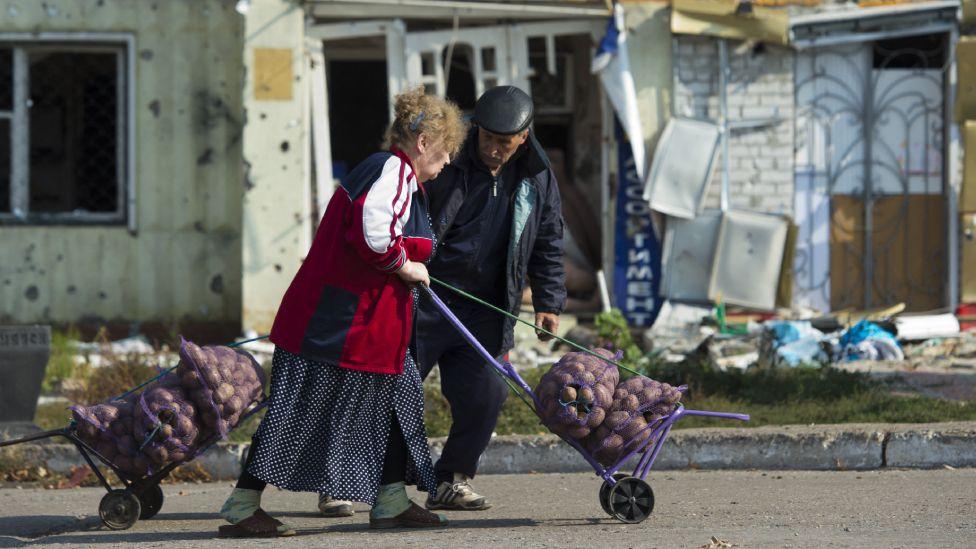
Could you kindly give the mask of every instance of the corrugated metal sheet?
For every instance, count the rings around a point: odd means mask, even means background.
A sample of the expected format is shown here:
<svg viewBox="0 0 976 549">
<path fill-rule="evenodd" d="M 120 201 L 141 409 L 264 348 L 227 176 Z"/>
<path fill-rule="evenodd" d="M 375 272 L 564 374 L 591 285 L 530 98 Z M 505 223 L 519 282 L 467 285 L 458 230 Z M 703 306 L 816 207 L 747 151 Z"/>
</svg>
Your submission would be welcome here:
<svg viewBox="0 0 976 549">
<path fill-rule="evenodd" d="M 243 22 L 231 3 L 219 0 L 170 0 L 158 2 L 52 0 L 22 3 L 0 21 L 0 32 L 131 32 L 136 38 L 135 118 L 137 230 L 134 235 L 122 226 L 86 227 L 50 226 L 0 227 L 0 322 L 76 321 L 87 317 L 145 321 L 194 320 L 221 322 L 239 321 L 241 306 L 241 201 L 243 196 L 241 142 L 243 118 L 241 95 L 243 76 Z"/>
</svg>

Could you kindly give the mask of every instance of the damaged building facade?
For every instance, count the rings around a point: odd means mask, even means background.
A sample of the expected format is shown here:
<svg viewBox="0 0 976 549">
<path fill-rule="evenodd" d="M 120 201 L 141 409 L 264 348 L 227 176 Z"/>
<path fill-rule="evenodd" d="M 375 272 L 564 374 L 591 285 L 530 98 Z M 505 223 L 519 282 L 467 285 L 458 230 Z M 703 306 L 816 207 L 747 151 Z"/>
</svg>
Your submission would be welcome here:
<svg viewBox="0 0 976 549">
<path fill-rule="evenodd" d="M 666 294 L 693 302 L 756 291 L 740 287 L 762 285 L 788 291 L 774 302 L 769 291 L 760 309 L 770 310 L 774 305 L 804 307 L 822 311 L 876 308 L 905 303 L 910 311 L 930 311 L 958 303 L 957 198 L 961 182 L 959 129 L 952 115 L 955 69 L 952 57 L 958 34 L 959 2 L 922 2 L 872 7 L 830 3 L 762 9 L 761 4 L 676 0 L 672 17 L 675 117 L 704 121 L 715 130 L 715 154 L 714 167 L 695 199 L 701 211 L 671 224 L 665 270 Z M 723 210 L 756 212 L 783 217 L 752 233 L 776 245 L 750 260 L 753 264 L 767 256 L 784 262 L 782 269 L 759 272 L 746 264 L 721 265 L 723 250 L 715 250 Z M 696 269 L 712 271 L 711 281 L 688 283 L 681 275 Z M 724 251 L 747 258 L 755 243 L 744 242 Z M 751 306 L 746 296 L 728 303 Z M 785 244 L 787 253 L 772 253 Z"/>
<path fill-rule="evenodd" d="M 0 151 L 0 224 L 0 321 L 17 323 L 93 321 L 187 326 L 198 323 L 266 334 L 286 288 L 307 252 L 319 217 L 342 175 L 380 146 L 395 94 L 415 84 L 451 98 L 468 111 L 482 91 L 497 84 L 515 84 L 530 91 L 538 108 L 534 131 L 551 157 L 561 188 L 570 237 L 567 255 L 572 310 L 586 315 L 605 307 L 596 272 L 605 271 L 610 298 L 636 324 L 650 324 L 662 300 L 706 304 L 718 301 L 760 310 L 792 305 L 825 311 L 879 307 L 903 301 L 916 311 L 956 305 L 965 294 L 966 241 L 958 223 L 963 148 L 953 115 L 960 3 L 938 1 L 879 6 L 808 2 L 789 6 L 727 0 L 624 1 L 627 42 L 647 169 L 638 175 L 606 92 L 590 66 L 611 12 L 608 1 L 285 0 L 0 1 Z"/>
<path fill-rule="evenodd" d="M 243 21 L 231 3 L 220 0 L 127 1 L 117 0 L 0 1 L 0 323 L 136 322 L 163 325 L 175 321 L 239 328 L 241 306 L 242 152 Z"/>
</svg>

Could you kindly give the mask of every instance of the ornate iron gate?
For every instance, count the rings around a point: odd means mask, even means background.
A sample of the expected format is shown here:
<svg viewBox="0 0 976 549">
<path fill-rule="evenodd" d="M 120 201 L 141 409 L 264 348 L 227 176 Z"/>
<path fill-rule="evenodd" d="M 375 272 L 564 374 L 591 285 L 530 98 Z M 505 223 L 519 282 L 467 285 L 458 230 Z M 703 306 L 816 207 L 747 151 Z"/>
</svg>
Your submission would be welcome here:
<svg viewBox="0 0 976 549">
<path fill-rule="evenodd" d="M 945 100 L 948 35 L 936 35 L 808 50 L 797 53 L 796 74 L 797 131 L 795 212 L 799 229 L 795 267 L 795 302 L 823 310 L 876 307 L 905 302 L 911 311 L 942 307 L 946 302 L 948 201 L 944 162 L 946 117 Z"/>
</svg>

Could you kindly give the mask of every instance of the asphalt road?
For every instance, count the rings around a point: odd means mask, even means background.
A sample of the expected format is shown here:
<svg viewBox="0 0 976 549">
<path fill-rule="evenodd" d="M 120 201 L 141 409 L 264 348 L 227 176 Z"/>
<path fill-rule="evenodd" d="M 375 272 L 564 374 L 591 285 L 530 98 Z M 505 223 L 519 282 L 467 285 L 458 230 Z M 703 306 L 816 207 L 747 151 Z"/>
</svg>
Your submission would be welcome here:
<svg viewBox="0 0 976 549">
<path fill-rule="evenodd" d="M 146 547 L 242 547 L 246 546 L 317 547 L 539 547 L 708 547 L 711 536 L 739 547 L 976 547 L 976 469 L 889 470 L 858 472 L 717 472 L 688 471 L 653 474 L 650 480 L 657 499 L 652 517 L 640 524 L 622 524 L 604 515 L 596 498 L 600 481 L 590 474 L 504 475 L 478 477 L 475 488 L 491 496 L 496 506 L 487 512 L 449 512 L 450 527 L 429 531 L 369 531 L 365 506 L 351 519 L 324 519 L 314 514 L 315 495 L 268 490 L 263 507 L 300 529 L 297 538 L 246 542 L 214 539 L 220 521 L 215 513 L 230 490 L 230 483 L 165 485 L 166 502 L 158 516 L 123 532 L 103 529 L 97 517 L 100 489 L 48 490 L 0 488 L 0 547 L 40 546 L 107 547 L 137 542 Z"/>
</svg>

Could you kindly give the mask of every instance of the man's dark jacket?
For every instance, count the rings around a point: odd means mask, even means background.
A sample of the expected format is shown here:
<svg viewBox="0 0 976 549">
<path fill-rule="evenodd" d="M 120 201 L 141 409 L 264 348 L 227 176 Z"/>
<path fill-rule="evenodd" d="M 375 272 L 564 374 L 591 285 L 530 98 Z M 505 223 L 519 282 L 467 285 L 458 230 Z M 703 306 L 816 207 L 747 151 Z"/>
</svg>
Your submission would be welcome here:
<svg viewBox="0 0 976 549">
<path fill-rule="evenodd" d="M 510 162 L 515 162 L 517 182 L 510 203 L 513 213 L 504 279 L 506 285 L 504 308 L 514 314 L 518 313 L 527 276 L 530 282 L 535 312 L 561 313 L 565 306 L 566 296 L 563 257 L 563 235 L 564 225 L 557 182 L 546 158 L 532 136 Z M 469 155 L 470 147 L 464 146 L 456 160 L 444 168 L 437 178 L 425 185 L 428 197 L 433 230 L 438 242 L 442 242 L 465 198 L 468 189 L 467 185 L 474 161 Z M 494 356 L 498 356 L 514 347 L 514 320 L 486 309 L 486 313 L 497 315 L 504 324 L 501 342 L 483 342 Z M 477 139 L 476 130 L 471 132 L 468 139 Z"/>
</svg>

